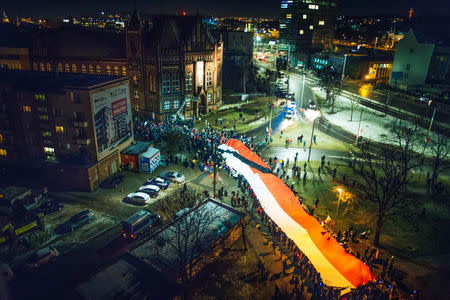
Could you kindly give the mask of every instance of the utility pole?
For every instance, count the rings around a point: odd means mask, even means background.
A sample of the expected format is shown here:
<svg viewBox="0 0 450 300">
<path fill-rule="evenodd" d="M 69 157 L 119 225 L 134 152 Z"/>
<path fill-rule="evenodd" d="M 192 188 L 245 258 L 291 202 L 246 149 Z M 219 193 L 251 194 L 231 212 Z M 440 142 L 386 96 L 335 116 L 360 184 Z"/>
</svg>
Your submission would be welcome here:
<svg viewBox="0 0 450 300">
<path fill-rule="evenodd" d="M 217 153 L 215 144 L 213 144 L 214 150 L 213 167 L 213 177 L 214 175 L 213 184 L 213 196 L 215 199 L 216 195 L 216 183 L 217 171 L 216 167 L 217 161 Z"/>
<path fill-rule="evenodd" d="M 311 137 L 309 149 L 308 159 L 308 163 L 310 160 L 311 150 L 313 139 L 315 126 L 316 120 L 318 118 L 315 118 L 313 122 Z"/>
<path fill-rule="evenodd" d="M 431 118 L 430 123 L 428 130 L 427 137 L 427 141 L 425 142 L 429 142 L 431 138 L 430 135 L 430 133 L 432 125 L 435 115 L 437 107 L 435 107 Z"/>
<path fill-rule="evenodd" d="M 361 120 L 362 118 L 363 108 L 361 108 L 360 117 L 358 125 L 358 129 L 356 137 L 355 146 L 357 145 L 359 136 L 360 128 Z"/>
<path fill-rule="evenodd" d="M 289 70 L 290 64 L 290 45 L 288 45 L 288 49 L 287 64 L 287 82 L 288 80 L 287 87 L 286 104 L 289 97 L 290 91 L 290 74 Z"/>
<path fill-rule="evenodd" d="M 344 62 L 342 74 L 340 84 L 340 90 L 342 90 L 342 84 L 344 77 L 345 73 L 345 69 L 346 65 L 347 54 L 344 54 Z"/>
<path fill-rule="evenodd" d="M 305 76 L 306 78 L 305 73 L 303 68 L 303 73 L 302 71 L 303 77 L 302 88 L 301 99 L 300 110 L 302 109 L 303 105 L 304 92 L 305 84 Z M 301 111 L 300 113 L 300 119 L 301 117 Z"/>
</svg>

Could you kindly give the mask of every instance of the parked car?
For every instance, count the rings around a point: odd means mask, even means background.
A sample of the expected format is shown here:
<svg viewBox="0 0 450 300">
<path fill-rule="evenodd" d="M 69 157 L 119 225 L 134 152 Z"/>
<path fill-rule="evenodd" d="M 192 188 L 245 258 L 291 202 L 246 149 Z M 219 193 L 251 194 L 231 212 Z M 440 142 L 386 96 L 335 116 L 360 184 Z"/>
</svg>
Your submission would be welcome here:
<svg viewBox="0 0 450 300">
<path fill-rule="evenodd" d="M 40 266 L 53 261 L 55 260 L 58 255 L 59 257 L 59 252 L 53 247 L 48 247 L 39 250 L 29 257 L 27 261 L 27 267 L 30 269 L 35 269 L 40 267 Z"/>
<path fill-rule="evenodd" d="M 147 194 L 151 197 L 153 198 L 158 196 L 160 189 L 158 186 L 154 185 L 152 185 L 148 184 L 148 185 L 141 186 L 138 190 L 138 192 L 146 193 Z"/>
<path fill-rule="evenodd" d="M 170 181 L 167 180 L 161 177 L 157 177 L 155 178 L 151 178 L 147 180 L 144 184 L 145 185 L 152 184 L 150 185 L 155 185 L 161 188 L 162 189 L 167 189 L 170 185 Z"/>
<path fill-rule="evenodd" d="M 164 177 L 168 180 L 172 182 L 179 183 L 180 183 L 184 182 L 185 178 L 184 175 L 181 174 L 177 172 L 168 172 Z"/>
<path fill-rule="evenodd" d="M 135 192 L 137 193 L 132 193 L 128 194 L 124 201 L 129 202 L 133 204 L 142 205 L 148 204 L 150 201 L 150 196 L 147 194 L 143 192 Z"/>
<path fill-rule="evenodd" d="M 310 100 L 312 101 L 309 101 L 309 103 L 308 107 L 311 109 L 315 110 L 316 109 L 316 105 L 314 101 Z"/>
<path fill-rule="evenodd" d="M 67 221 L 59 225 L 55 230 L 58 233 L 64 233 L 73 231 L 73 230 L 83 226 L 93 221 L 94 217 L 94 213 L 88 210 L 85 210 L 73 216 Z"/>
<path fill-rule="evenodd" d="M 287 110 L 286 113 L 285 117 L 288 119 L 292 119 L 294 115 L 293 111 L 291 110 Z"/>
<path fill-rule="evenodd" d="M 99 186 L 102 188 L 107 189 L 111 189 L 116 188 L 118 184 L 120 184 L 123 180 L 124 179 L 123 175 L 121 175 L 120 174 L 108 178 L 101 183 L 100 184 Z"/>
<path fill-rule="evenodd" d="M 60 201 L 54 200 L 51 200 L 44 202 L 40 205 L 39 210 L 41 213 L 46 214 L 50 214 L 54 212 L 62 210 L 64 206 Z"/>
</svg>

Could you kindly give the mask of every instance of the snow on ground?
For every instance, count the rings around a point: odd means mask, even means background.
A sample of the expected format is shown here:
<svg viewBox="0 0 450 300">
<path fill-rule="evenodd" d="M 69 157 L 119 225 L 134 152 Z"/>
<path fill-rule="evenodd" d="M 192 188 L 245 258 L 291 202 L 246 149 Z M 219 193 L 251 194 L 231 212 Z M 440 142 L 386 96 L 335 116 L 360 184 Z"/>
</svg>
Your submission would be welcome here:
<svg viewBox="0 0 450 300">
<path fill-rule="evenodd" d="M 390 126 L 396 122 L 396 117 L 389 115 L 384 116 L 384 113 L 378 111 L 356 103 L 353 113 L 352 121 L 350 121 L 351 111 L 351 101 L 346 97 L 341 95 L 337 97 L 335 104 L 335 114 L 329 114 L 330 109 L 323 110 L 322 114 L 329 122 L 342 128 L 356 135 L 358 134 L 358 127 L 363 139 L 368 139 L 383 143 L 392 143 L 391 139 L 392 135 L 390 131 Z M 319 87 L 312 88 L 315 95 L 321 98 L 325 98 L 325 92 Z M 417 127 L 417 131 L 422 135 L 424 142 L 427 135 L 427 130 L 421 127 Z M 414 128 L 416 125 L 408 121 L 402 121 L 402 123 L 405 127 Z M 422 152 L 423 150 L 422 144 L 416 151 Z M 360 123 L 361 110 L 362 108 L 362 117 Z"/>
</svg>

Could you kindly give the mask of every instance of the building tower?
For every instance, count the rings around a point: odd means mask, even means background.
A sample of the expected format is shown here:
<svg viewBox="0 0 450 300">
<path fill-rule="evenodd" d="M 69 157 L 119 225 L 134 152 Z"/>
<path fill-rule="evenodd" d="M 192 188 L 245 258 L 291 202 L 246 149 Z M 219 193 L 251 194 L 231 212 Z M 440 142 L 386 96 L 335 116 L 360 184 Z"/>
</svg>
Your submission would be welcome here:
<svg viewBox="0 0 450 300">
<path fill-rule="evenodd" d="M 294 49 L 296 53 L 309 53 L 316 50 L 328 49 L 332 48 L 337 13 L 336 0 L 323 1 L 311 0 L 281 0 L 280 19 L 280 44 L 290 45 L 291 52 Z"/>
<path fill-rule="evenodd" d="M 132 109 L 134 116 L 139 115 L 140 111 L 144 111 L 146 109 L 145 104 L 144 83 L 145 85 L 144 74 L 142 38 L 143 30 L 141 21 L 138 13 L 135 8 L 126 29 L 126 53 L 129 71 L 129 77 L 131 78 L 130 89 Z"/>
</svg>

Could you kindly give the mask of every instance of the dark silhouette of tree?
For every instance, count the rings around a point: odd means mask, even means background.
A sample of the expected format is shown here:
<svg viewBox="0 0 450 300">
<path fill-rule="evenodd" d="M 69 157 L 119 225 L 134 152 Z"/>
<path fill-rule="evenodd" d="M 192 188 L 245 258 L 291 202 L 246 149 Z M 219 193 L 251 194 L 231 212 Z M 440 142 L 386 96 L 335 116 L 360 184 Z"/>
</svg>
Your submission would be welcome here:
<svg viewBox="0 0 450 300">
<path fill-rule="evenodd" d="M 429 144 L 430 150 L 432 157 L 432 165 L 431 184 L 432 194 L 435 195 L 439 190 L 437 182 L 439 174 L 448 167 L 449 163 L 447 157 L 450 151 L 448 143 L 448 137 L 443 134 L 437 134 L 432 137 Z"/>
<path fill-rule="evenodd" d="M 355 187 L 361 197 L 376 204 L 376 221 L 374 239 L 374 244 L 379 245 L 380 237 L 385 219 L 395 219 L 399 217 L 410 217 L 416 203 L 415 197 L 406 197 L 405 192 L 412 179 L 411 170 L 419 166 L 421 161 L 420 154 L 413 151 L 418 142 L 418 138 L 416 134 L 416 128 L 407 128 L 400 123 L 393 124 L 391 132 L 391 144 L 385 145 L 381 150 L 374 153 L 372 148 L 365 143 L 360 143 L 356 146 L 351 146 L 350 151 L 359 163 L 349 165 L 358 179 L 356 182 Z"/>
<path fill-rule="evenodd" d="M 338 74 L 330 65 L 324 68 L 317 71 L 317 75 L 319 79 L 319 83 L 321 87 L 325 92 L 326 95 L 325 102 L 330 105 L 331 109 L 331 113 L 334 113 L 334 107 L 336 98 L 340 95 L 341 91 L 340 84 L 341 74 Z"/>
</svg>

